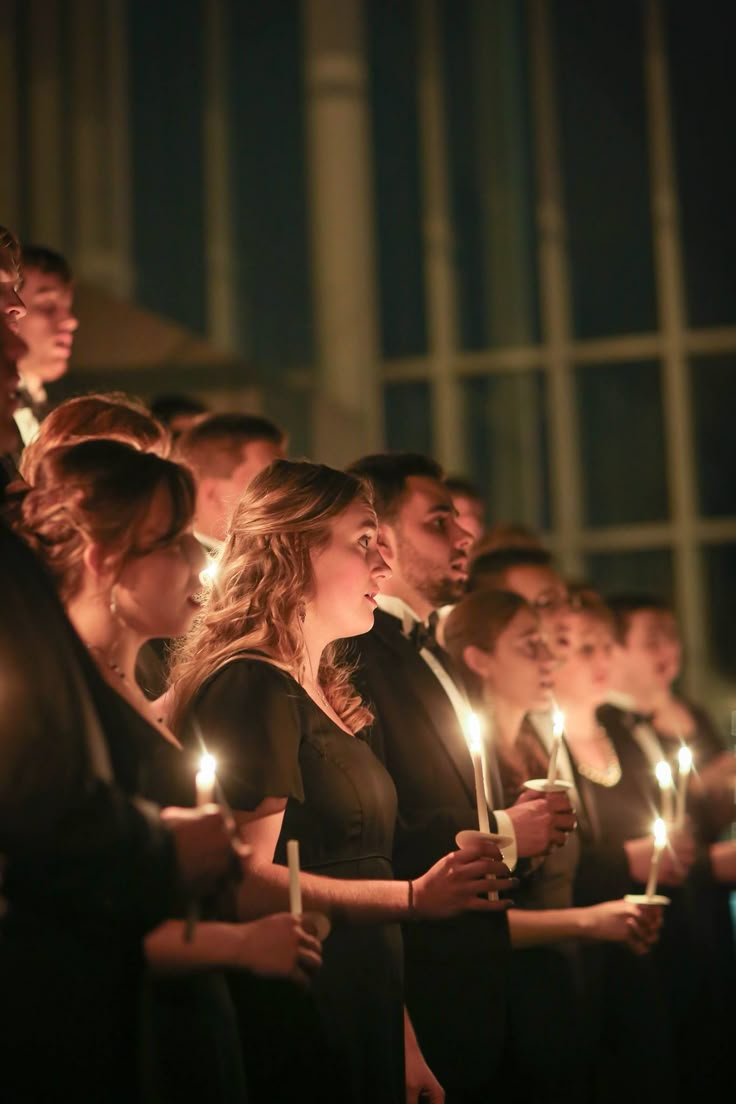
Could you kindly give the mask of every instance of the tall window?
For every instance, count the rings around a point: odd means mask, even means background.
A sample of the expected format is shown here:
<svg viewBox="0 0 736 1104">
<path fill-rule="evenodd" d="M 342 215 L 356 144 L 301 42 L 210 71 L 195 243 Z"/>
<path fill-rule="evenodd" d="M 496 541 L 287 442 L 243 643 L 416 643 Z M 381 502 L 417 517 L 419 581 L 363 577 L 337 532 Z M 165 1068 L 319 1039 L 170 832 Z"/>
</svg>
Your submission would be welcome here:
<svg viewBox="0 0 736 1104">
<path fill-rule="evenodd" d="M 736 635 L 730 630 L 736 596 L 736 446 L 729 401 L 736 385 L 736 137 L 724 121 L 733 83 L 728 49 L 736 27 L 736 11 L 713 0 L 701 4 L 570 0 L 443 0 L 419 3 L 408 20 L 405 5 L 368 4 L 384 33 L 371 39 L 376 127 L 376 192 L 379 215 L 387 443 L 392 448 L 426 448 L 475 479 L 487 494 L 489 518 L 527 522 L 545 531 L 566 573 L 587 576 L 603 590 L 647 589 L 676 601 L 688 650 L 686 688 L 724 712 L 736 706 Z M 392 60 L 390 44 L 399 33 L 414 46 Z M 432 296 L 438 271 L 453 289 L 450 298 Z M 444 179 L 438 179 L 436 145 L 443 142 Z M 390 141 L 382 142 L 382 118 L 390 116 Z M 403 189 L 392 188 L 392 172 L 403 174 Z"/>
</svg>

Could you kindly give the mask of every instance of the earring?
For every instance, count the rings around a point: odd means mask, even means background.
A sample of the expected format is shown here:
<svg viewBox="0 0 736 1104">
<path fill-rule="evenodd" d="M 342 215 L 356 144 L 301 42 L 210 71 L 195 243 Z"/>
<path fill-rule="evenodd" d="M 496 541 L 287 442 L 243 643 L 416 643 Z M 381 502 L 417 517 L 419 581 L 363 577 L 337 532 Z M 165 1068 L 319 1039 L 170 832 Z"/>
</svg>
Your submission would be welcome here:
<svg viewBox="0 0 736 1104">
<path fill-rule="evenodd" d="M 303 624 L 306 619 L 306 605 L 304 601 L 300 601 L 297 607 L 297 612 L 300 620 Z"/>
<path fill-rule="evenodd" d="M 111 614 L 113 618 L 117 618 L 117 607 L 116 592 L 116 588 L 114 584 L 110 591 L 109 600 L 109 609 Z"/>
</svg>

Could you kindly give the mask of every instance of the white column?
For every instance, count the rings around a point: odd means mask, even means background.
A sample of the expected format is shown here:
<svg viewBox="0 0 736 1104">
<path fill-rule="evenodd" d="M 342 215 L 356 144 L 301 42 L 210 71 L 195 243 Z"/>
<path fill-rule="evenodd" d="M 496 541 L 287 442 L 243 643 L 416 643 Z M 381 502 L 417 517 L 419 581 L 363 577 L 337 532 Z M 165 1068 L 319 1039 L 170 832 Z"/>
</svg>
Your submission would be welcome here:
<svg viewBox="0 0 736 1104">
<path fill-rule="evenodd" d="M 667 64 L 664 40 L 661 0 L 647 0 L 645 12 L 645 72 L 650 138 L 650 181 L 654 228 L 655 259 L 660 326 L 663 340 L 662 376 L 672 523 L 674 534 L 674 558 L 676 599 L 688 652 L 685 680 L 688 692 L 696 697 L 701 694 L 707 659 L 702 571 L 697 540 L 697 502 L 694 465 L 695 451 L 691 415 L 692 405 L 686 349 L 686 318 L 676 182 L 672 144 Z"/>
<path fill-rule="evenodd" d="M 556 537 L 555 544 L 562 570 L 569 575 L 577 575 L 583 570 L 578 541 L 581 513 L 580 461 L 573 372 L 570 353 L 571 321 L 565 223 L 555 89 L 551 51 L 548 0 L 530 0 L 532 89 L 537 171 L 537 196 L 543 336 L 546 354 L 552 478 L 553 521 Z"/>
<path fill-rule="evenodd" d="M 303 0 L 305 41 L 306 120 L 315 316 L 318 354 L 318 370 L 313 407 L 314 453 L 321 459 L 338 466 L 382 446 L 382 391 L 379 368 L 370 121 L 361 0 Z"/>
<path fill-rule="evenodd" d="M 454 361 L 458 347 L 457 305 L 454 254 L 455 247 L 449 196 L 448 163 L 439 13 L 436 0 L 418 0 L 419 46 L 419 110 L 423 205 L 423 226 L 430 376 L 432 384 L 432 422 L 434 454 L 448 472 L 463 473 L 467 470 L 466 435 L 463 431 L 461 394 Z"/>
<path fill-rule="evenodd" d="M 66 166 L 62 154 L 63 133 L 61 60 L 63 56 L 61 28 L 62 7 L 58 0 L 29 0 L 27 17 L 31 29 L 28 62 L 28 174 L 27 239 L 37 243 L 64 250 L 65 245 L 64 204 L 66 185 Z"/>
<path fill-rule="evenodd" d="M 20 199 L 19 134 L 18 75 L 16 62 L 18 49 L 17 5 L 11 0 L 0 4 L 0 102 L 3 106 L 0 130 L 0 164 L 2 168 L 0 175 L 0 222 L 15 232 L 19 233 L 21 214 Z"/>
<path fill-rule="evenodd" d="M 228 52 L 228 23 L 227 0 L 203 0 L 202 9 L 205 39 L 204 159 L 205 163 L 205 251 L 207 272 L 208 332 L 213 341 L 224 348 L 235 348 L 238 341 L 235 323 L 233 238 L 229 146 L 229 113 L 227 92 L 229 77 Z M 239 305 L 240 338 L 244 336 L 242 301 Z"/>
</svg>

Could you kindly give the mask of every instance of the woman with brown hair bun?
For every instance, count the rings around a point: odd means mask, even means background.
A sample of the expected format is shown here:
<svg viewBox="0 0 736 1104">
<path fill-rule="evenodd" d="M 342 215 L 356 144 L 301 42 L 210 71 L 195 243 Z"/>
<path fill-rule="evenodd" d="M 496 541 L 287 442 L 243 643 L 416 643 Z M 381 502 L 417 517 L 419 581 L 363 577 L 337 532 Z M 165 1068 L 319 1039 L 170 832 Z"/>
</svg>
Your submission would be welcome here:
<svg viewBox="0 0 736 1104">
<path fill-rule="evenodd" d="M 301 887 L 305 907 L 329 913 L 334 927 L 324 946 L 324 966 L 311 991 L 300 999 L 266 986 L 237 993 L 250 1089 L 255 1102 L 294 1099 L 391 1104 L 416 1100 L 423 1089 L 430 1100 L 441 1101 L 441 1090 L 421 1060 L 410 1024 L 403 1017 L 401 936 L 397 922 L 418 915 L 439 919 L 468 909 L 493 910 L 504 906 L 477 895 L 489 886 L 487 876 L 507 874 L 493 845 L 446 856 L 415 882 L 394 882 L 390 863 L 397 800 L 392 780 L 363 735 L 373 716 L 351 685 L 349 668 L 336 643 L 372 628 L 376 593 L 389 571 L 378 550 L 375 514 L 366 488 L 358 478 L 318 465 L 277 460 L 250 483 L 232 519 L 229 536 L 220 560 L 218 582 L 172 673 L 178 729 L 199 728 L 222 765 L 221 780 L 254 853 L 249 878 L 240 891 L 243 914 L 287 902 L 286 841 L 299 840 L 302 866 Z"/>
<path fill-rule="evenodd" d="M 115 777 L 126 791 L 168 804 L 167 777 L 180 769 L 181 750 L 175 738 L 135 683 L 135 663 L 140 646 L 149 638 L 185 634 L 199 608 L 200 574 L 206 559 L 191 531 L 194 500 L 193 477 L 184 467 L 117 441 L 97 438 L 46 452 L 38 462 L 34 486 L 23 498 L 21 532 L 47 566 L 73 624 L 105 679 L 96 696 Z M 153 971 L 188 974 L 181 982 L 160 980 L 153 987 L 149 1016 L 157 1031 L 151 1073 L 158 1100 L 242 1102 L 244 1087 L 232 1012 L 222 977 L 214 972 L 226 967 L 257 970 L 302 981 L 319 966 L 319 945 L 292 916 L 271 916 L 252 924 L 198 923 L 192 940 L 184 940 L 184 921 L 171 919 L 152 932 L 146 940 L 146 952 Z M 128 947 L 130 977 L 137 975 L 142 947 Z M 193 772 L 188 795 L 194 796 Z"/>
<path fill-rule="evenodd" d="M 589 1101 L 590 1075 L 578 978 L 578 942 L 619 943 L 640 954 L 647 951 L 656 937 L 656 926 L 640 907 L 622 900 L 599 901 L 586 908 L 573 908 L 573 884 L 579 849 L 577 834 L 573 832 L 563 847 L 554 850 L 524 874 L 508 917 L 513 949 L 509 1008 L 511 1081 L 519 1100 L 549 1104 L 554 1101 Z M 451 612 L 445 624 L 446 647 L 453 658 L 479 686 L 479 703 L 486 716 L 485 737 L 495 745 L 506 805 L 518 800 L 527 779 L 547 777 L 549 753 L 526 715 L 533 710 L 549 711 L 558 661 L 548 649 L 536 610 L 519 595 L 488 588 L 465 596 Z M 564 1078 L 549 1078 L 551 1069 L 564 1070 Z"/>
</svg>

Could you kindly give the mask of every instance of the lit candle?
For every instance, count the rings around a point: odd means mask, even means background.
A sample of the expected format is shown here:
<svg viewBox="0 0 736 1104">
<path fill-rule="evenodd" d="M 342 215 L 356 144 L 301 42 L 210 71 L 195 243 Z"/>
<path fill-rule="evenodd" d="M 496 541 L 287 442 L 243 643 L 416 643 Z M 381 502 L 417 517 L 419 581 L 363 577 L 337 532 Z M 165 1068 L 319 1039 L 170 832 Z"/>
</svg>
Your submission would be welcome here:
<svg viewBox="0 0 736 1104">
<path fill-rule="evenodd" d="M 490 833 L 490 825 L 485 793 L 482 748 L 479 719 L 474 712 L 470 712 L 467 717 L 466 728 L 466 738 L 473 763 L 477 809 L 480 832 Z"/>
<path fill-rule="evenodd" d="M 693 763 L 692 753 L 687 746 L 682 746 L 678 753 L 678 768 L 679 766 L 675 825 L 679 828 L 685 827 L 686 801 L 689 777 Z"/>
<path fill-rule="evenodd" d="M 219 561 L 212 557 L 207 565 L 200 573 L 200 580 L 203 585 L 211 585 L 216 581 L 219 570 Z"/>
<path fill-rule="evenodd" d="M 662 852 L 667 842 L 667 829 L 664 820 L 658 818 L 654 824 L 654 845 L 649 875 L 645 893 L 646 897 L 651 898 L 656 894 L 658 869 Z"/>
<path fill-rule="evenodd" d="M 302 915 L 302 901 L 300 881 L 300 870 L 299 841 L 291 839 L 287 843 L 287 855 L 289 874 L 289 888 L 290 910 L 292 915 L 298 916 Z"/>
<path fill-rule="evenodd" d="M 655 772 L 661 795 L 661 810 L 664 821 L 668 824 L 672 823 L 674 816 L 674 787 L 672 771 L 668 763 L 662 760 L 656 764 Z"/>
<path fill-rule="evenodd" d="M 551 787 L 555 785 L 557 780 L 557 765 L 559 753 L 565 728 L 565 717 L 563 713 L 556 704 L 553 704 L 552 721 L 553 741 L 550 753 L 547 778 L 547 785 Z"/>
<path fill-rule="evenodd" d="M 195 776 L 196 796 L 196 802 L 198 807 L 215 802 L 216 770 L 216 760 L 212 755 L 205 753 L 200 757 L 199 768 Z"/>
</svg>

